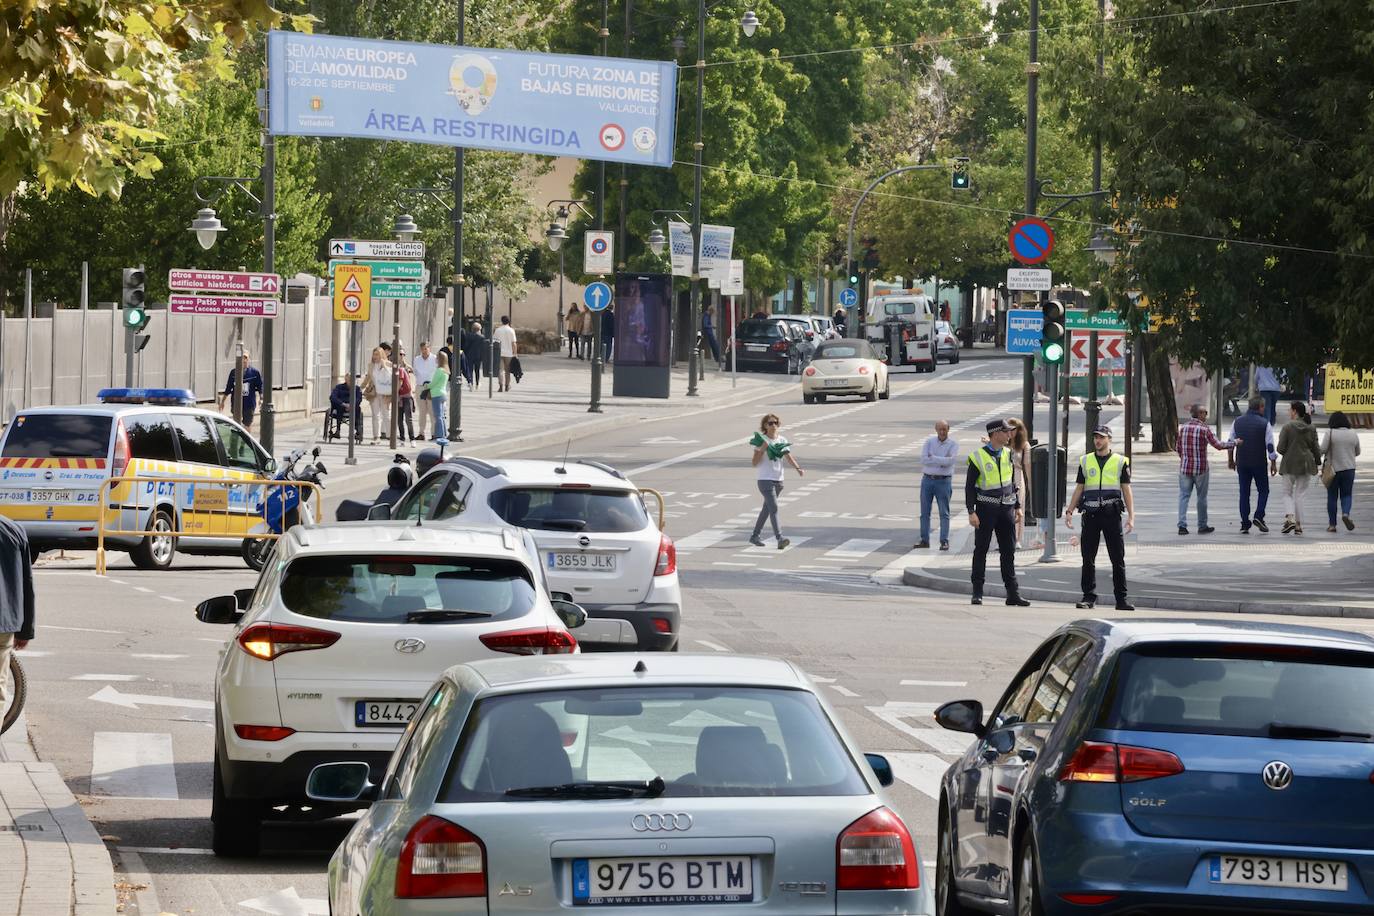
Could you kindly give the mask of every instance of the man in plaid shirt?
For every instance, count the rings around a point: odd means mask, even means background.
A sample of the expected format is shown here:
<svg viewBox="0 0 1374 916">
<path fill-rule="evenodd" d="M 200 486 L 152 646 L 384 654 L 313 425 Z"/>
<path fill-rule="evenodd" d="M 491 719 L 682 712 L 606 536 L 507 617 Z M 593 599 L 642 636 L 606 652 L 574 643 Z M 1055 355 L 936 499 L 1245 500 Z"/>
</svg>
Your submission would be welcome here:
<svg viewBox="0 0 1374 916">
<path fill-rule="evenodd" d="M 1188 507 L 1192 491 L 1196 490 L 1197 496 L 1198 534 L 1212 533 L 1215 529 L 1207 524 L 1207 500 L 1209 473 L 1207 450 L 1209 446 L 1220 451 L 1235 447 L 1242 440 L 1234 439 L 1222 442 L 1207 424 L 1209 409 L 1201 405 L 1193 405 L 1190 409 L 1191 419 L 1178 429 L 1177 448 L 1180 459 L 1178 533 L 1182 535 L 1188 535 L 1187 520 Z"/>
</svg>

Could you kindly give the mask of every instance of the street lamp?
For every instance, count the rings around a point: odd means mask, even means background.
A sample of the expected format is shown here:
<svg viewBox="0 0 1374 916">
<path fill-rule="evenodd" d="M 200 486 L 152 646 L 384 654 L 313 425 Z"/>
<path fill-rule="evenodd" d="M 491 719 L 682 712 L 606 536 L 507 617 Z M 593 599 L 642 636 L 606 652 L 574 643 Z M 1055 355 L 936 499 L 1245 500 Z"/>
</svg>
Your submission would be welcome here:
<svg viewBox="0 0 1374 916">
<path fill-rule="evenodd" d="M 556 222 L 551 222 L 545 233 L 546 242 L 551 251 L 560 252 L 563 243 L 567 237 L 566 231 L 561 225 Z M 560 304 L 559 316 L 561 322 L 562 310 Z M 561 264 L 561 253 L 560 254 L 560 266 Z"/>
<path fill-rule="evenodd" d="M 1100 226 L 1094 233 L 1089 243 L 1084 250 L 1094 255 L 1100 263 L 1110 268 L 1114 265 L 1118 252 L 1114 241 L 1115 233 L 1105 226 Z"/>
<path fill-rule="evenodd" d="M 213 208 L 207 207 L 199 210 L 196 217 L 192 222 L 189 231 L 195 232 L 198 243 L 205 250 L 210 250 L 217 241 L 218 233 L 226 231 Z"/>
<path fill-rule="evenodd" d="M 752 38 L 760 24 L 760 21 L 754 11 L 750 10 L 745 13 L 741 19 L 740 26 L 746 37 Z"/>
<path fill-rule="evenodd" d="M 653 210 L 650 217 L 652 229 L 646 241 L 647 245 L 655 256 L 662 256 L 668 240 L 660 227 L 659 216 L 668 216 L 674 218 L 677 222 L 684 223 L 688 221 L 679 211 L 670 209 Z"/>
<path fill-rule="evenodd" d="M 567 239 L 566 225 L 574 207 L 589 218 L 595 218 L 582 201 L 571 199 L 557 199 L 546 204 L 546 212 L 555 212 L 545 233 L 545 239 L 550 250 L 559 254 L 559 298 L 557 314 L 557 331 L 561 340 L 565 330 L 564 285 L 565 275 L 563 242 Z M 601 349 L 601 312 L 594 312 L 592 318 L 592 341 L 590 345 L 591 376 L 589 412 L 600 412 L 602 356 Z"/>
<path fill-rule="evenodd" d="M 647 241 L 648 246 L 654 255 L 661 256 L 667 243 L 667 239 L 661 229 L 655 226 L 649 235 Z"/>
<path fill-rule="evenodd" d="M 405 242 L 413 241 L 420 232 L 420 229 L 410 214 L 401 214 L 395 218 L 392 231 L 398 240 Z"/>
</svg>

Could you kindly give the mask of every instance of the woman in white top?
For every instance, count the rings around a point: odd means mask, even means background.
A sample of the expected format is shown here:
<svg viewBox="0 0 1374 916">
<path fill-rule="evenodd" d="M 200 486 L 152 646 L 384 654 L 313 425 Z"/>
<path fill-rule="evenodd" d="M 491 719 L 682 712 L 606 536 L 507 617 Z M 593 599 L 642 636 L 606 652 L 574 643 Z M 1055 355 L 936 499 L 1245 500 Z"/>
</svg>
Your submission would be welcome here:
<svg viewBox="0 0 1374 916">
<path fill-rule="evenodd" d="M 1336 532 L 1337 502 L 1339 497 L 1342 521 L 1348 530 L 1354 530 L 1354 524 L 1351 518 L 1356 459 L 1360 452 L 1359 436 L 1350 426 L 1349 418 L 1342 412 L 1338 411 L 1331 414 L 1328 421 L 1329 429 L 1321 448 L 1325 460 L 1329 461 L 1335 476 L 1328 488 L 1327 504 L 1329 521 L 1328 532 Z"/>
<path fill-rule="evenodd" d="M 763 503 L 749 542 L 756 546 L 764 546 L 761 534 L 765 521 L 770 521 L 778 549 L 785 549 L 791 541 L 780 534 L 777 498 L 783 488 L 784 469 L 783 464 L 784 459 L 794 468 L 799 476 L 805 475 L 790 451 L 790 443 L 779 433 L 780 421 L 777 415 L 770 413 L 762 418 L 759 432 L 755 433 L 749 443 L 753 448 L 752 463 L 757 471 L 757 485 L 763 497 Z"/>
<path fill-rule="evenodd" d="M 380 346 L 373 350 L 369 371 L 368 381 L 372 396 L 368 398 L 371 410 L 371 444 L 377 444 L 379 435 L 379 426 L 389 437 L 393 366 Z"/>
</svg>

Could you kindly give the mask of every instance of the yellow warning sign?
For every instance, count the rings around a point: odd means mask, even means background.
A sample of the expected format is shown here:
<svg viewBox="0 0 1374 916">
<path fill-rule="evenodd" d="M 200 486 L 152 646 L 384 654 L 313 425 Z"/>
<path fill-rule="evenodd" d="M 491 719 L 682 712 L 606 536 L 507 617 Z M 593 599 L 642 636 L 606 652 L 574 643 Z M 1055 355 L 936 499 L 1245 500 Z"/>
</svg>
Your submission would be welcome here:
<svg viewBox="0 0 1374 916">
<path fill-rule="evenodd" d="M 1329 362 L 1325 368 L 1325 409 L 1328 415 L 1338 410 L 1349 413 L 1374 413 L 1374 373 L 1362 372 Z"/>
<path fill-rule="evenodd" d="M 334 290 L 333 299 L 335 320 L 368 321 L 370 313 L 371 267 L 364 265 L 336 264 L 334 270 Z"/>
</svg>

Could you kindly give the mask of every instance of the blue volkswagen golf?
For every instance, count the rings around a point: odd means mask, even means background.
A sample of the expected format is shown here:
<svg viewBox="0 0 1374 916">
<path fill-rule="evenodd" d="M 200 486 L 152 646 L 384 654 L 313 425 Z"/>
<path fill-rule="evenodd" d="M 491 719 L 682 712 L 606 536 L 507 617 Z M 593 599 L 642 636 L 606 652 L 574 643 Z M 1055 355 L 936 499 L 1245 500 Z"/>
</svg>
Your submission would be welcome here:
<svg viewBox="0 0 1374 916">
<path fill-rule="evenodd" d="M 936 886 L 938 912 L 947 916 L 977 911 L 1005 914 L 1306 913 L 1374 913 L 1374 639 L 1353 633 L 1304 627 L 1162 619 L 1125 622 L 1082 620 L 1062 627 L 1029 658 L 988 717 L 977 700 L 950 702 L 935 712 L 940 725 L 978 738 L 942 778 Z"/>
</svg>

